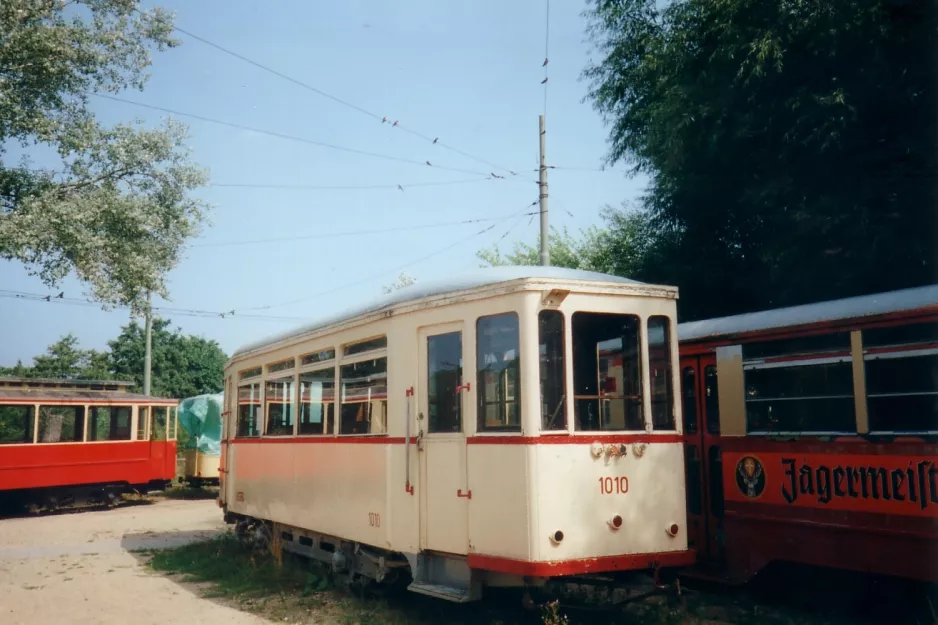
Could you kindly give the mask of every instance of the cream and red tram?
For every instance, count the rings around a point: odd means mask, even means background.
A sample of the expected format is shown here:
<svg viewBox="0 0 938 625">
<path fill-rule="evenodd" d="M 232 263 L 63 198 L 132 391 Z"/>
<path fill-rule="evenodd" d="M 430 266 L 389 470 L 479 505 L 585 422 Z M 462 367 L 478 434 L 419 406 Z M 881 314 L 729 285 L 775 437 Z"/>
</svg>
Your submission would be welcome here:
<svg viewBox="0 0 938 625">
<path fill-rule="evenodd" d="M 161 490 L 172 481 L 175 471 L 176 443 L 176 401 L 130 393 L 131 382 L 0 377 L 0 508 L 12 503 L 32 503 L 53 507 L 82 502 L 114 502 L 123 492 Z"/>
<path fill-rule="evenodd" d="M 488 268 L 449 282 L 403 288 L 374 304 L 238 350 L 226 366 L 226 405 L 219 504 L 238 531 L 278 538 L 285 549 L 331 563 L 337 573 L 381 582 L 408 574 L 411 590 L 455 601 L 478 599 L 484 586 L 539 586 L 551 578 L 628 571 L 655 571 L 689 565 L 695 558 L 687 546 L 683 450 L 677 392 L 676 288 L 639 283 L 608 275 L 555 268 Z"/>
</svg>

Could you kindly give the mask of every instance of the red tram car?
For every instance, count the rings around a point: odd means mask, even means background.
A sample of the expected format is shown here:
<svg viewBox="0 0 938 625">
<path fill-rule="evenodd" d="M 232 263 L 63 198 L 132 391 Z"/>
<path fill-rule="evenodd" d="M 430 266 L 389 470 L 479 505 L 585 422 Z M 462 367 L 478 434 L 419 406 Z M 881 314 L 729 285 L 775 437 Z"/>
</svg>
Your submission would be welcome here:
<svg viewBox="0 0 938 625">
<path fill-rule="evenodd" d="M 51 507 L 86 501 L 112 503 L 122 492 L 160 490 L 173 480 L 176 467 L 176 401 L 130 393 L 130 382 L 57 380 L 0 377 L 0 502 L 36 503 Z"/>
<path fill-rule="evenodd" d="M 683 324 L 679 328 L 690 544 L 698 554 L 697 575 L 740 584 L 775 560 L 938 582 L 935 553 L 938 542 L 938 285 Z"/>
</svg>

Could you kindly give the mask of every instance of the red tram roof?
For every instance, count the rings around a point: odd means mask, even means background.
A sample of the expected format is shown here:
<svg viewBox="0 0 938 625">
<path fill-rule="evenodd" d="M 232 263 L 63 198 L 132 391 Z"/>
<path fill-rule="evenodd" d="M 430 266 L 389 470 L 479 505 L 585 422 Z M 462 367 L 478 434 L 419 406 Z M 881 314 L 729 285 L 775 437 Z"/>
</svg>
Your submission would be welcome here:
<svg viewBox="0 0 938 625">
<path fill-rule="evenodd" d="M 0 402 L 22 403 L 43 402 L 88 403 L 144 403 L 160 405 L 177 405 L 176 399 L 155 397 L 129 392 L 129 388 L 135 384 L 131 381 L 110 381 L 12 377 L 0 376 Z"/>
<path fill-rule="evenodd" d="M 731 339 L 771 332 L 805 330 L 816 326 L 820 327 L 867 322 L 896 315 L 909 316 L 938 313 L 938 284 L 920 287 L 789 307 L 679 324 L 678 335 L 680 343 L 715 341 Z"/>
</svg>

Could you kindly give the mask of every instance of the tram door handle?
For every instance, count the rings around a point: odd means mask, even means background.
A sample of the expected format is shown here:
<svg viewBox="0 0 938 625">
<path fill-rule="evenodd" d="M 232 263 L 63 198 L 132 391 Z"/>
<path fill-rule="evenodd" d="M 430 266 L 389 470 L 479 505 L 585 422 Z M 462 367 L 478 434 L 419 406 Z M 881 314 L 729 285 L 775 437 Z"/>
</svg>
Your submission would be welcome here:
<svg viewBox="0 0 938 625">
<path fill-rule="evenodd" d="M 416 446 L 418 451 L 424 451 L 423 444 L 423 440 L 424 434 L 423 430 L 420 430 L 417 435 L 416 440 Z"/>
</svg>

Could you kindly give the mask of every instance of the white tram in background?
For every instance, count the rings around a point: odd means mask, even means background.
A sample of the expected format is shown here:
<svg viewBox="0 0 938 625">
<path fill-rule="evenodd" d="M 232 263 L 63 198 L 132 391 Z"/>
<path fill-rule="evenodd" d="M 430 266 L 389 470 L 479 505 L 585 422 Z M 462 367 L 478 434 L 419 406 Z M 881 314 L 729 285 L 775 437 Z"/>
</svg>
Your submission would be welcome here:
<svg viewBox="0 0 938 625">
<path fill-rule="evenodd" d="M 284 549 L 331 563 L 337 573 L 377 582 L 410 579 L 409 590 L 457 601 L 476 600 L 485 586 L 537 587 L 552 578 L 627 571 L 653 571 L 690 565 L 695 557 L 687 546 L 684 469 L 677 360 L 676 288 L 638 283 L 609 275 L 546 267 L 505 267 L 480 270 L 447 283 L 412 285 L 374 304 L 238 350 L 227 364 L 220 506 L 236 529 L 279 539 Z"/>
</svg>

